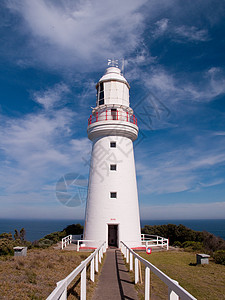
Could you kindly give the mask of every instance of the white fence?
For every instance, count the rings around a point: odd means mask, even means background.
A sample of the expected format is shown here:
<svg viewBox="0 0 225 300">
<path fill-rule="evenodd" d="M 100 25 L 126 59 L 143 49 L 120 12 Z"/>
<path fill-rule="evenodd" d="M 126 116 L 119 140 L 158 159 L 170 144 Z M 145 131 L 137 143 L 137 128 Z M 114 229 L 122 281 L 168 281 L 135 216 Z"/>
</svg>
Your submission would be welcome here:
<svg viewBox="0 0 225 300">
<path fill-rule="evenodd" d="M 61 281 L 57 283 L 57 287 L 54 290 L 48 297 L 46 300 L 66 300 L 67 298 L 67 288 L 72 281 L 81 273 L 81 280 L 80 299 L 82 300 L 86 300 L 86 272 L 87 266 L 90 262 L 90 279 L 94 282 L 95 275 L 95 271 L 98 272 L 98 263 L 101 263 L 101 260 L 103 256 L 103 254 L 106 250 L 106 242 L 105 242 L 89 256 L 85 260 L 81 262 L 82 263 L 64 279 Z"/>
<path fill-rule="evenodd" d="M 174 280 L 173 280 L 149 262 L 140 256 L 131 249 L 124 243 L 121 240 L 121 250 L 124 255 L 126 259 L 126 262 L 130 264 L 129 265 L 130 271 L 133 271 L 133 259 L 134 257 L 135 279 L 135 284 L 137 284 L 139 280 L 139 261 L 145 265 L 145 300 L 149 300 L 150 298 L 150 270 L 166 284 L 168 288 L 168 299 L 171 300 L 179 300 L 179 296 L 181 300 L 196 300 L 196 298 L 194 297 L 183 288 L 179 285 L 179 283 Z"/>
<path fill-rule="evenodd" d="M 147 247 L 157 247 L 159 246 L 163 248 L 165 246 L 167 249 L 168 251 L 169 247 L 169 239 L 164 238 L 160 236 L 155 235 L 141 234 L 141 237 L 142 245 L 145 245 L 147 249 Z"/>
<path fill-rule="evenodd" d="M 72 235 L 69 235 L 65 237 L 62 239 L 62 249 L 66 247 L 66 246 L 72 242 Z"/>
</svg>

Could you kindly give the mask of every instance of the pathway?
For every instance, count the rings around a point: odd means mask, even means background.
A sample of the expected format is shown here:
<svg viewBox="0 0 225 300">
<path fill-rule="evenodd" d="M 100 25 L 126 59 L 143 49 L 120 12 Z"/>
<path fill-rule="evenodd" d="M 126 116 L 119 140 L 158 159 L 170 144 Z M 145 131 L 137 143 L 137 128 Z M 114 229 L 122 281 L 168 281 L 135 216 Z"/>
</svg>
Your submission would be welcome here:
<svg viewBox="0 0 225 300">
<path fill-rule="evenodd" d="M 119 249 L 107 249 L 106 256 L 104 264 L 102 268 L 101 275 L 100 273 L 98 284 L 93 297 L 92 300 L 117 300 L 122 299 L 137 300 L 138 298 L 137 293 L 134 287 L 134 283 L 131 281 L 130 277 L 129 272 L 126 267 L 121 253 Z"/>
</svg>

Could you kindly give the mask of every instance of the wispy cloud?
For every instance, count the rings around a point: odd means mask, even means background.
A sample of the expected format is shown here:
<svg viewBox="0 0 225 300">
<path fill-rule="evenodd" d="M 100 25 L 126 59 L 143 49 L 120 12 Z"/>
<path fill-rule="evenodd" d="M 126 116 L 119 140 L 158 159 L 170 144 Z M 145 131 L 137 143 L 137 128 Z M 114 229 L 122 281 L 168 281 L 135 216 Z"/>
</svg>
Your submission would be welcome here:
<svg viewBox="0 0 225 300">
<path fill-rule="evenodd" d="M 208 31 L 207 29 L 200 29 L 195 26 L 181 25 L 174 25 L 168 18 L 164 18 L 159 20 L 155 23 L 155 25 L 152 34 L 154 38 L 158 38 L 163 36 L 164 35 L 168 36 L 166 37 L 172 39 L 176 41 L 197 42 L 204 42 L 210 40 L 209 36 Z"/>
<path fill-rule="evenodd" d="M 38 103 L 44 106 L 45 109 L 47 109 L 51 108 L 56 105 L 61 105 L 65 104 L 65 99 L 63 102 L 63 96 L 70 92 L 70 88 L 64 83 L 58 83 L 60 84 L 56 84 L 53 88 L 48 88 L 47 90 L 43 91 L 34 92 L 33 95 L 34 100 Z"/>
<path fill-rule="evenodd" d="M 207 187 L 222 184 L 224 183 L 224 177 L 221 169 L 225 164 L 225 156 L 224 152 L 225 142 L 221 136 L 221 139 L 215 138 L 209 133 L 205 133 L 199 141 L 195 136 L 195 141 L 190 139 L 188 144 L 184 144 L 172 150 L 163 151 L 161 143 L 160 145 L 152 145 L 152 153 L 143 147 L 142 147 L 141 152 L 145 162 L 144 164 L 138 157 L 137 160 L 137 172 L 139 179 L 140 190 L 144 193 L 159 194 L 172 193 L 176 193 L 184 191 L 189 191 L 203 189 Z M 140 149 L 138 151 L 139 154 Z"/>
<path fill-rule="evenodd" d="M 141 7 L 146 1 L 110 1 L 105 2 L 100 0 L 94 2 L 84 1 L 51 2 L 44 0 L 20 0 L 8 0 L 6 3 L 11 12 L 21 16 L 23 21 L 23 25 L 19 27 L 23 34 L 26 32 L 26 44 L 28 51 L 32 50 L 38 60 L 52 67 L 57 67 L 68 66 L 76 64 L 80 66 L 83 64 L 83 68 L 88 64 L 90 69 L 91 64 L 96 65 L 96 61 L 104 59 L 111 56 L 122 57 L 134 50 L 139 43 L 141 34 L 143 29 L 143 16 L 140 12 Z"/>
<path fill-rule="evenodd" d="M 209 40 L 208 31 L 209 30 L 203 29 L 198 29 L 198 28 L 194 26 L 190 26 L 182 25 L 184 26 L 179 26 L 174 28 L 173 30 L 176 36 L 186 39 L 189 41 L 197 41 L 204 42 Z"/>
</svg>

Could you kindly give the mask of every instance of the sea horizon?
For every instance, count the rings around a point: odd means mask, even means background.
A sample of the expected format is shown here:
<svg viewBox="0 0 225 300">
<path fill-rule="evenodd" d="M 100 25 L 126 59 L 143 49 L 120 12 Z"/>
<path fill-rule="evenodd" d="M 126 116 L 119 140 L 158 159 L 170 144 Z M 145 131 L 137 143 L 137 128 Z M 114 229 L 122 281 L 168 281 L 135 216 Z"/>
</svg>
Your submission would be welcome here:
<svg viewBox="0 0 225 300">
<path fill-rule="evenodd" d="M 19 230 L 24 227 L 26 231 L 26 239 L 29 241 L 33 241 L 42 238 L 46 235 L 56 231 L 62 231 L 65 227 L 69 225 L 78 223 L 84 226 L 84 219 L 28 219 L 0 218 L 0 234 L 4 232 L 11 232 L 13 236 L 15 229 Z M 173 224 L 177 225 L 181 224 L 193 230 L 200 231 L 207 231 L 211 233 L 224 239 L 225 241 L 225 219 L 157 219 L 155 220 L 141 219 L 141 227 L 144 227 L 146 225 L 154 225 Z"/>
</svg>

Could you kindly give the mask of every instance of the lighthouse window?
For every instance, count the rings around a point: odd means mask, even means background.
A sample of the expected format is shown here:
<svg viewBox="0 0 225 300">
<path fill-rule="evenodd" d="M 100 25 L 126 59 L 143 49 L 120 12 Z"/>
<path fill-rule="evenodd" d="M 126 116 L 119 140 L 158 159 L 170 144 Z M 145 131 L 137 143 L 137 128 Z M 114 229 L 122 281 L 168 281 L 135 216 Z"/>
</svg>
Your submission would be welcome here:
<svg viewBox="0 0 225 300">
<path fill-rule="evenodd" d="M 112 119 L 115 120 L 117 119 L 117 109 L 111 109 L 111 111 Z"/>
<path fill-rule="evenodd" d="M 117 198 L 117 192 L 110 192 L 110 198 Z"/>
<path fill-rule="evenodd" d="M 103 105 L 104 103 L 104 86 L 102 81 L 98 87 L 98 105 Z"/>
<path fill-rule="evenodd" d="M 116 148 L 116 142 L 110 142 L 110 147 L 112 148 Z"/>
<path fill-rule="evenodd" d="M 111 164 L 110 166 L 110 170 L 115 171 L 117 170 L 117 165 L 115 164 Z"/>
</svg>

